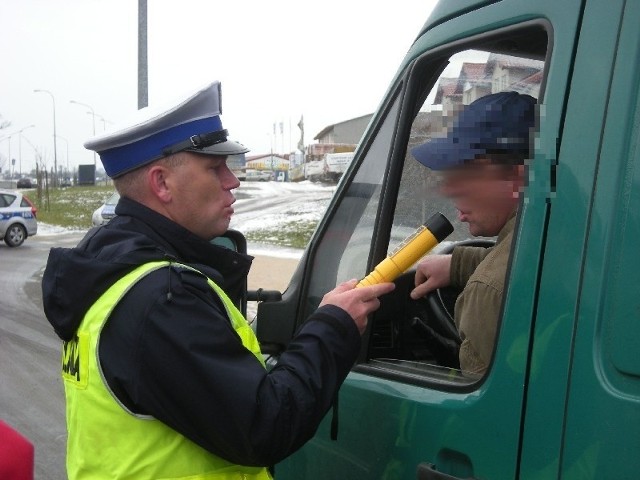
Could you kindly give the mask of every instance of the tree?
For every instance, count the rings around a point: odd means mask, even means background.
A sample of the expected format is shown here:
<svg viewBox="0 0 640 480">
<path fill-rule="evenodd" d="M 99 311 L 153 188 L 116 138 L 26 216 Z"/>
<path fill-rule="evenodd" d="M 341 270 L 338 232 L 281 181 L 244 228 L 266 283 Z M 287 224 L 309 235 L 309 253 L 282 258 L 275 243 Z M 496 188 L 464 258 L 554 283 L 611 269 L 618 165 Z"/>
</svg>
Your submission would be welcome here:
<svg viewBox="0 0 640 480">
<path fill-rule="evenodd" d="M 3 120 L 3 118 L 1 114 L 0 115 L 0 130 L 4 129 L 10 126 L 11 124 L 11 122 Z"/>
<path fill-rule="evenodd" d="M 3 120 L 3 118 L 1 114 L 0 115 L 0 130 L 4 129 L 10 126 L 11 122 Z M 4 167 L 7 160 L 4 155 L 0 154 L 0 172 L 2 171 Z"/>
</svg>

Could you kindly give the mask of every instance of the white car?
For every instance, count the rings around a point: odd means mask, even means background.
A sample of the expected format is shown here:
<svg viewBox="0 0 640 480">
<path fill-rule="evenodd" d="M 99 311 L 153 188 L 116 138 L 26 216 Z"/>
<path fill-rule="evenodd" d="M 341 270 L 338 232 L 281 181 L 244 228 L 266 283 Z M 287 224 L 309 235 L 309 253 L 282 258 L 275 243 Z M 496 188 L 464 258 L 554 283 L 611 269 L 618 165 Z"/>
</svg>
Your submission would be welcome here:
<svg viewBox="0 0 640 480">
<path fill-rule="evenodd" d="M 245 181 L 268 181 L 272 180 L 272 174 L 270 171 L 248 170 L 246 172 Z"/>
<path fill-rule="evenodd" d="M 105 203 L 95 210 L 92 216 L 92 225 L 97 226 L 103 225 L 109 222 L 112 218 L 116 216 L 115 212 L 115 208 L 120 198 L 119 192 L 114 192 L 106 201 Z"/>
<path fill-rule="evenodd" d="M 37 234 L 37 223 L 36 216 L 37 210 L 33 203 L 24 195 L 20 192 L 8 190 L 0 190 L 0 238 L 10 247 L 16 247 L 21 245 L 27 237 Z"/>
</svg>

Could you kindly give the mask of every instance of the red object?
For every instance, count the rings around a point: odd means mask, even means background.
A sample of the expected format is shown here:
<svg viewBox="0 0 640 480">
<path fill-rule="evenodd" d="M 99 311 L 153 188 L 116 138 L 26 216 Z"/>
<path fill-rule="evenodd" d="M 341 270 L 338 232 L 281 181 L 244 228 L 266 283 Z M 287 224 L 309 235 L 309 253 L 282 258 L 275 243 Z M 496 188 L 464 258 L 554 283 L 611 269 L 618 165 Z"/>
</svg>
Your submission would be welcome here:
<svg viewBox="0 0 640 480">
<path fill-rule="evenodd" d="M 33 480 L 34 476 L 34 448 L 30 441 L 1 420 L 0 421 L 0 479 L 5 480 Z"/>
<path fill-rule="evenodd" d="M 32 213 L 36 218 L 37 210 L 37 209 L 32 201 L 25 195 L 23 195 L 23 197 L 29 204 L 31 208 Z"/>
</svg>

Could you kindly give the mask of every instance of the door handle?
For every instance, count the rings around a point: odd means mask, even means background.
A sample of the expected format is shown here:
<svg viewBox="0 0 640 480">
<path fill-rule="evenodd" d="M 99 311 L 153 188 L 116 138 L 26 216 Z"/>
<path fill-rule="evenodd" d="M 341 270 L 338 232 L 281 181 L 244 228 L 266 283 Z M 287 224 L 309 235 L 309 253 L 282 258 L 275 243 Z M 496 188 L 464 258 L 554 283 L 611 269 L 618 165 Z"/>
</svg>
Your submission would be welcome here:
<svg viewBox="0 0 640 480">
<path fill-rule="evenodd" d="M 474 477 L 467 477 L 464 479 L 461 477 L 452 476 L 442 472 L 438 472 L 435 465 L 430 463 L 419 463 L 417 469 L 417 479 L 420 480 L 474 480 Z"/>
</svg>

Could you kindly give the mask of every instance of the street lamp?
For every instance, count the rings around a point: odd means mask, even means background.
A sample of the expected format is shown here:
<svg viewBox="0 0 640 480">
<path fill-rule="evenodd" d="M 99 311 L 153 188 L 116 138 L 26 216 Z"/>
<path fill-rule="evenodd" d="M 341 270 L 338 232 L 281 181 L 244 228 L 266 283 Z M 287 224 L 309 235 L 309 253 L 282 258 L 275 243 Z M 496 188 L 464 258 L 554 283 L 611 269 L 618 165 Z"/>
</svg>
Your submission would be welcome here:
<svg viewBox="0 0 640 480">
<path fill-rule="evenodd" d="M 18 131 L 19 139 L 19 176 L 22 177 L 21 156 L 21 152 L 22 132 L 25 130 L 29 128 L 35 127 L 34 123 L 31 125 L 27 126 Z"/>
<path fill-rule="evenodd" d="M 53 130 L 54 152 L 54 175 L 53 182 L 54 188 L 57 187 L 57 157 L 56 128 L 55 105 L 55 99 L 53 95 L 50 91 L 41 89 L 35 89 L 34 92 L 37 93 L 47 93 L 51 97 L 53 106 Z"/>
<path fill-rule="evenodd" d="M 28 144 L 34 151 L 35 157 L 35 161 L 36 171 L 38 168 L 38 162 L 42 160 L 42 157 L 39 151 L 27 137 L 24 137 L 24 139 Z"/>
<path fill-rule="evenodd" d="M 106 123 L 113 123 L 107 120 L 102 116 L 98 114 L 93 114 L 97 117 L 102 121 L 103 125 L 103 131 L 107 130 L 106 129 Z M 87 112 L 87 114 L 91 114 L 91 112 Z"/>
<path fill-rule="evenodd" d="M 66 143 L 66 155 L 67 173 L 67 177 L 69 174 L 69 143 L 67 139 L 66 138 L 59 135 L 57 137 L 62 140 Z"/>
<path fill-rule="evenodd" d="M 86 107 L 91 111 L 86 113 L 91 113 L 92 117 L 93 134 L 95 137 L 95 119 L 96 115 L 94 109 L 89 105 L 84 103 L 78 102 L 74 100 L 70 100 L 70 103 L 75 104 Z M 94 169 L 97 165 L 96 160 L 96 153 L 94 150 L 93 154 L 94 162 Z"/>
<path fill-rule="evenodd" d="M 11 138 L 13 134 L 9 135 L 3 136 L 1 140 L 8 140 L 8 155 L 9 163 L 11 163 Z M 11 170 L 11 174 L 13 173 L 12 171 L 13 169 Z M 0 166 L 1 168 L 1 164 Z"/>
</svg>

